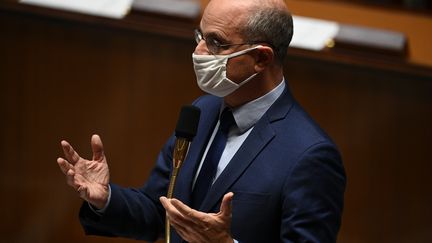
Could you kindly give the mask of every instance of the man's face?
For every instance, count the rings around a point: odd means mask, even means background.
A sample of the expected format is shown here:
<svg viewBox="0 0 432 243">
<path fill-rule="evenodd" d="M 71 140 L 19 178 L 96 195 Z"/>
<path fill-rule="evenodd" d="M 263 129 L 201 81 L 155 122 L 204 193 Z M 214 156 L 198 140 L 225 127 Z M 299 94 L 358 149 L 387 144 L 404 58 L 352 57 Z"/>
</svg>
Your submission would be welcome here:
<svg viewBox="0 0 432 243">
<path fill-rule="evenodd" d="M 200 25 L 200 29 L 206 42 L 216 41 L 222 44 L 235 44 L 247 42 L 248 40 L 243 39 L 239 32 L 240 29 L 246 14 L 247 7 L 245 1 L 237 0 L 211 0 L 204 12 Z M 254 59 L 248 52 L 247 54 L 229 59 L 227 66 L 227 77 L 233 81 L 238 83 L 244 80 L 254 73 Z M 211 53 L 208 48 L 205 41 L 201 41 L 195 48 L 195 54 L 206 55 L 214 54 L 219 55 L 226 55 L 252 47 L 249 45 L 237 45 L 219 48 L 218 53 Z"/>
</svg>

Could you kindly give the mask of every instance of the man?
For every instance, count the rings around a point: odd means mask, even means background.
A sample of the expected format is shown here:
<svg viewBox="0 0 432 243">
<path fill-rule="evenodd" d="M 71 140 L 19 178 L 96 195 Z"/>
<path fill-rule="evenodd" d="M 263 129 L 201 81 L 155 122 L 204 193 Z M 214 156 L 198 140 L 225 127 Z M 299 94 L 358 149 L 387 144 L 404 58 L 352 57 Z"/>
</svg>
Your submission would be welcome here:
<svg viewBox="0 0 432 243">
<path fill-rule="evenodd" d="M 282 0 L 211 0 L 204 12 L 199 29 L 195 33 L 197 46 L 193 55 L 193 61 L 199 87 L 211 95 L 201 97 L 193 103 L 202 110 L 197 133 L 178 177 L 173 199 L 165 199 L 171 170 L 174 138 L 170 138 L 159 155 L 157 163 L 144 187 L 137 189 L 125 189 L 109 182 L 109 173 L 100 138 L 94 134 L 91 143 L 94 155 L 92 161 L 81 158 L 65 140 L 61 142 L 66 159 L 61 158 L 57 160 L 69 183 L 89 203 L 84 203 L 80 212 L 80 219 L 86 233 L 109 236 L 119 236 L 153 241 L 163 235 L 165 215 L 169 218 L 173 229 L 172 242 L 278 242 L 335 242 L 340 225 L 345 185 L 344 169 L 337 148 L 295 101 L 291 95 L 283 76 L 283 62 L 292 34 L 292 18 Z M 215 148 L 220 142 L 224 145 L 217 155 Z M 208 157 L 217 160 L 212 170 Z M 203 188 L 206 182 L 210 185 Z"/>
</svg>

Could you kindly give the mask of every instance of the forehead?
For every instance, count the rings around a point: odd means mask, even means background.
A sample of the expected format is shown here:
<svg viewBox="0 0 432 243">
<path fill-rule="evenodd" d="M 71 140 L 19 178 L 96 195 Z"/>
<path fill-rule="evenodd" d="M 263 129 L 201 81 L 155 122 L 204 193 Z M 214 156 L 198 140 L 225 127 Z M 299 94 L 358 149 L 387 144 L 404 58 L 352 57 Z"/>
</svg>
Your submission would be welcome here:
<svg viewBox="0 0 432 243">
<path fill-rule="evenodd" d="M 247 9 L 244 5 L 239 3 L 243 1 L 235 0 L 213 0 L 209 2 L 209 3 L 203 14 L 200 25 L 201 30 L 205 34 L 213 33 L 223 36 L 221 37 L 229 38 L 238 34 L 238 30 L 244 19 L 247 11 L 245 10 Z"/>
</svg>

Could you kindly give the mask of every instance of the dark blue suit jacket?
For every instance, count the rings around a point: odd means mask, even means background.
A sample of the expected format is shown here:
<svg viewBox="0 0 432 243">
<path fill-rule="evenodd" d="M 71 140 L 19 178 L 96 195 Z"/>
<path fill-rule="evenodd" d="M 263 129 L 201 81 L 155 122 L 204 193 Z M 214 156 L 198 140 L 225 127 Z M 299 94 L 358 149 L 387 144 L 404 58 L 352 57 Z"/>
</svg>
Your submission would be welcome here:
<svg viewBox="0 0 432 243">
<path fill-rule="evenodd" d="M 335 145 L 294 100 L 287 88 L 280 97 L 257 123 L 248 137 L 212 187 L 200 210 L 206 212 L 218 212 L 223 194 L 234 191 L 231 232 L 233 237 L 241 242 L 335 242 L 340 226 L 346 180 L 342 161 Z M 175 138 L 171 137 L 161 151 L 157 163 L 144 187 L 138 189 L 122 188 L 111 183 L 112 195 L 110 205 L 102 216 L 97 215 L 91 211 L 85 202 L 80 212 L 81 222 L 87 234 L 128 237 L 153 241 L 163 236 L 165 212 L 159 201 L 159 196 L 166 196 L 172 164 L 172 154 Z M 193 103 L 201 109 L 201 116 L 198 131 L 178 176 L 174 196 L 189 205 L 194 174 L 215 124 L 223 100 L 213 96 L 203 96 Z M 174 232 L 172 242 L 181 242 L 179 236 Z"/>
</svg>

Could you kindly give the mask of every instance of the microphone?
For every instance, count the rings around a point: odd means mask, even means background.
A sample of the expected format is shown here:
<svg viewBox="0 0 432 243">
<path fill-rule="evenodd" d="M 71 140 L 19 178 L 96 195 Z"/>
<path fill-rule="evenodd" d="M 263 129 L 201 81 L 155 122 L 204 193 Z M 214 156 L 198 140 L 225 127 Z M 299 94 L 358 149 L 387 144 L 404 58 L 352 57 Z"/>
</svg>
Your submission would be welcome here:
<svg viewBox="0 0 432 243">
<path fill-rule="evenodd" d="M 183 106 L 180 112 L 179 118 L 177 122 L 175 133 L 176 138 L 175 145 L 173 153 L 173 168 L 179 168 L 183 161 L 186 156 L 190 143 L 196 134 L 200 116 L 200 108 L 190 105 L 186 105 L 188 106 Z"/>
<path fill-rule="evenodd" d="M 190 144 L 196 133 L 199 121 L 200 115 L 200 108 L 190 105 L 182 107 L 176 127 L 175 132 L 176 139 L 173 154 L 173 169 L 169 184 L 169 186 L 167 194 L 167 198 L 172 198 L 173 193 L 177 176 L 181 166 L 187 154 Z M 167 216 L 165 221 L 166 225 L 165 231 L 166 243 L 170 243 L 170 225 L 169 220 Z"/>
</svg>

